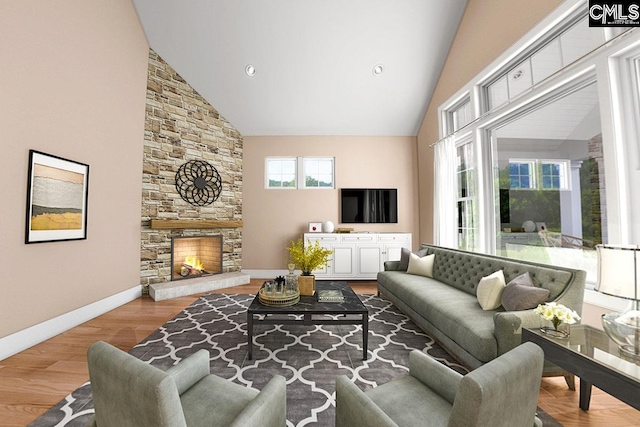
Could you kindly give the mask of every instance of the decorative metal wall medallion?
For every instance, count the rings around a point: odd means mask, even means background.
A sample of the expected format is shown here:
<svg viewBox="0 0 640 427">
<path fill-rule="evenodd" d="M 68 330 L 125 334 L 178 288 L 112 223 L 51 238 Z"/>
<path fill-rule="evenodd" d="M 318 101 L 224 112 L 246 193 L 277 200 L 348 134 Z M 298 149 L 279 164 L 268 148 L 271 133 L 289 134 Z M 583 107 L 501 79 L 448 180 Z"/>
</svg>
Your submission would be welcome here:
<svg viewBox="0 0 640 427">
<path fill-rule="evenodd" d="M 195 206 L 203 206 L 211 204 L 219 197 L 222 187 L 222 181 L 220 176 L 216 169 L 210 164 L 204 161 L 196 160 L 191 160 L 180 167 L 176 174 L 176 188 L 183 200 Z"/>
</svg>

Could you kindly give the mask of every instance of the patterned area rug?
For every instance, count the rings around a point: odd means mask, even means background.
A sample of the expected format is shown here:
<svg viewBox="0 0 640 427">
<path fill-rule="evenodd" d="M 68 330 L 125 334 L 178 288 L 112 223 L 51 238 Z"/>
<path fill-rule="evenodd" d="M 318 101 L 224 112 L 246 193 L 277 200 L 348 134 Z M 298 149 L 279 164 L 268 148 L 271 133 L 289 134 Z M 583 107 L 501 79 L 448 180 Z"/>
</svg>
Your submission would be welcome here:
<svg viewBox="0 0 640 427">
<path fill-rule="evenodd" d="M 430 337 L 422 332 L 416 325 L 384 298 L 370 295 L 360 296 L 369 311 L 369 358 L 362 361 L 362 335 L 360 326 L 350 325 L 284 325 L 259 325 L 254 328 L 254 347 L 253 360 L 247 360 L 246 311 L 254 296 L 246 295 L 212 294 L 200 298 L 130 351 L 131 354 L 164 370 L 201 348 L 210 351 L 212 373 L 240 384 L 260 390 L 277 373 L 287 379 L 287 425 L 292 427 L 309 425 L 334 426 L 335 392 L 335 378 L 340 375 L 347 375 L 362 389 L 369 389 L 408 372 L 408 355 L 411 350 L 420 349 L 459 372 L 466 373 L 466 369 L 458 364 Z M 93 412 L 89 383 L 87 382 L 31 424 L 31 426 L 85 426 L 89 417 Z M 557 426 L 556 421 L 546 415 L 545 426 Z"/>
</svg>

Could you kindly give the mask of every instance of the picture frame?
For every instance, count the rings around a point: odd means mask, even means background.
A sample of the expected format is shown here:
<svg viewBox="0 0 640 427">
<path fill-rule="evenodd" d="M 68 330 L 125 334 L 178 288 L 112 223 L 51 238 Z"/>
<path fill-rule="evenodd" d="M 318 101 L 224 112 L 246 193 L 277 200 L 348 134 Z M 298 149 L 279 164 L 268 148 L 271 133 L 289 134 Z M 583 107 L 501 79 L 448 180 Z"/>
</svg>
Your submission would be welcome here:
<svg viewBox="0 0 640 427">
<path fill-rule="evenodd" d="M 321 233 L 322 231 L 322 222 L 309 222 L 308 225 L 308 231 L 311 233 Z"/>
<path fill-rule="evenodd" d="M 29 150 L 29 157 L 25 239 L 25 244 L 75 240 L 82 240 L 87 238 L 87 217 L 89 165 L 35 150 Z"/>
</svg>

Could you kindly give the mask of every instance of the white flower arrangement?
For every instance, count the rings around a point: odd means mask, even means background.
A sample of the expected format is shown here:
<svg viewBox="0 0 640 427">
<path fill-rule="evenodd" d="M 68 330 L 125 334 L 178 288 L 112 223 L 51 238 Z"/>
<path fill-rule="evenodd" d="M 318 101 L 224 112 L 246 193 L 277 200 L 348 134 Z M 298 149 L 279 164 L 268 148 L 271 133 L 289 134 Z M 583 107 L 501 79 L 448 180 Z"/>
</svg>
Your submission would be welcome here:
<svg viewBox="0 0 640 427">
<path fill-rule="evenodd" d="M 552 322 L 554 329 L 558 330 L 558 327 L 561 323 L 572 324 L 581 319 L 577 312 L 561 304 L 554 302 L 547 303 L 538 305 L 533 311 L 535 313 L 540 315 L 544 319 Z"/>
</svg>

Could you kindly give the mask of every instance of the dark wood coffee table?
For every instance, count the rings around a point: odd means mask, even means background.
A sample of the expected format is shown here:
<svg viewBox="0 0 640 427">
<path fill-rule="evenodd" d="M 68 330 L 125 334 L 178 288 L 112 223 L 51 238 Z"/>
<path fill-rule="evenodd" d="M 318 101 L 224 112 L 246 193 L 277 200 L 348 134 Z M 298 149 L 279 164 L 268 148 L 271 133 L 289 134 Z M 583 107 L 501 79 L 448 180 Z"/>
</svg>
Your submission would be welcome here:
<svg viewBox="0 0 640 427">
<path fill-rule="evenodd" d="M 640 410 L 640 365 L 621 358 L 619 352 L 618 347 L 603 331 L 587 325 L 571 325 L 571 336 L 567 339 L 552 338 L 544 334 L 538 329 L 522 329 L 522 341 L 531 341 L 539 345 L 543 350 L 547 360 L 580 377 L 580 396 L 579 407 L 585 411 L 589 409 L 592 384 L 624 402 Z"/>
<path fill-rule="evenodd" d="M 368 342 L 368 310 L 357 295 L 353 291 L 345 281 L 316 281 L 316 290 L 327 289 L 341 290 L 346 299 L 343 303 L 332 302 L 318 303 L 315 296 L 302 296 L 297 304 L 287 307 L 270 307 L 262 304 L 257 295 L 252 302 L 247 311 L 248 351 L 248 358 L 252 360 L 253 332 L 254 324 L 274 324 L 278 325 L 293 324 L 313 325 L 322 324 L 339 324 L 362 325 L 363 341 L 363 360 L 367 360 Z M 336 320 L 336 316 L 341 317 Z"/>
</svg>

